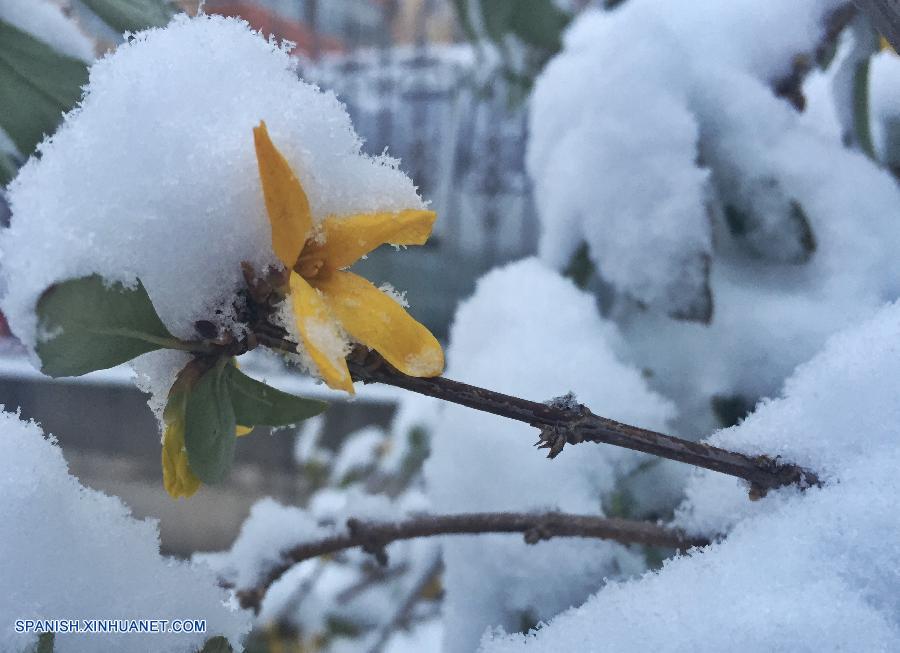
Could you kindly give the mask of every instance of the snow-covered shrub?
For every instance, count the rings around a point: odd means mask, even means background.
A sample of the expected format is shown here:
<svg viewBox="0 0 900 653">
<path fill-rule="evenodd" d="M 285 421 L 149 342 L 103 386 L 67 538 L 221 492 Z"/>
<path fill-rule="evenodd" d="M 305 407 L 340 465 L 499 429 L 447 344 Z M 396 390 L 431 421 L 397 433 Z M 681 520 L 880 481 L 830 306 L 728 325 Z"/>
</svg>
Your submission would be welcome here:
<svg viewBox="0 0 900 653">
<path fill-rule="evenodd" d="M 210 637 L 225 635 L 236 648 L 250 627 L 250 613 L 236 607 L 208 568 L 176 561 L 160 555 L 157 523 L 151 520 L 137 521 L 120 500 L 83 486 L 70 473 L 56 440 L 45 436 L 37 424 L 21 421 L 14 413 L 0 412 L 0 524 L 0 577 L 4 589 L 0 598 L 0 650 L 11 653 L 25 651 L 38 639 L 34 631 L 17 632 L 16 620 L 157 620 L 194 619 L 206 621 L 206 633 L 143 632 L 103 633 L 56 633 L 55 651 L 59 653 L 92 653 L 103 649 L 126 652 L 196 653 Z"/>
</svg>

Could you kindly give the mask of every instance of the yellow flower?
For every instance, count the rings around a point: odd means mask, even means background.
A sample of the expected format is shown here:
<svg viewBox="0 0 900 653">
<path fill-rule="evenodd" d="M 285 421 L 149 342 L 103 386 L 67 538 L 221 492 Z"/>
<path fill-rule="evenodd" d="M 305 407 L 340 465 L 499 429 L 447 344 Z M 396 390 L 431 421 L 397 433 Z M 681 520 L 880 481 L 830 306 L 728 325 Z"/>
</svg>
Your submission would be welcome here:
<svg viewBox="0 0 900 653">
<path fill-rule="evenodd" d="M 444 357 L 440 344 L 426 328 L 415 320 L 394 300 L 365 279 L 345 269 L 382 244 L 423 245 L 430 235 L 436 216 L 433 211 L 414 209 L 327 217 L 315 229 L 306 192 L 285 158 L 271 141 L 265 123 L 254 128 L 255 145 L 266 208 L 271 226 L 273 250 L 280 261 L 290 270 L 290 290 L 297 327 L 305 349 L 324 381 L 331 387 L 353 393 L 352 381 L 345 359 L 342 331 L 355 341 L 375 350 L 394 367 L 407 375 L 421 377 L 437 376 L 443 371 Z"/>
</svg>

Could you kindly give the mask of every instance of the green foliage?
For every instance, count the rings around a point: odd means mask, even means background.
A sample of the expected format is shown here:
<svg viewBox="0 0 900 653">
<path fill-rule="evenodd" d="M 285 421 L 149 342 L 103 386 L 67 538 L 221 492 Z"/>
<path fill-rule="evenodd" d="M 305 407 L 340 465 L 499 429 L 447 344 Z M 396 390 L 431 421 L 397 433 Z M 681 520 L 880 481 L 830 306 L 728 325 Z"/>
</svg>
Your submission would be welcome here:
<svg viewBox="0 0 900 653">
<path fill-rule="evenodd" d="M 477 44 L 482 38 L 495 44 L 504 59 L 502 74 L 511 84 L 511 103 L 515 103 L 517 97 L 525 94 L 530 88 L 534 78 L 546 61 L 560 50 L 562 45 L 562 34 L 572 17 L 558 8 L 552 0 L 453 0 L 463 30 L 470 41 Z M 514 37 L 528 49 L 524 64 L 514 62 L 520 58 L 512 56 L 508 49 L 508 37 Z M 475 25 L 483 27 L 483 35 L 477 32 Z M 476 21 L 472 15 L 473 11 L 480 13 Z"/>
<path fill-rule="evenodd" d="M 587 243 L 583 242 L 572 256 L 567 266 L 563 272 L 563 275 L 571 279 L 575 285 L 581 289 L 585 289 L 588 283 L 596 270 L 595 266 L 589 255 L 589 247 Z"/>
<path fill-rule="evenodd" d="M 281 391 L 256 380 L 244 374 L 233 365 L 228 365 L 224 372 L 237 424 L 245 426 L 267 426 L 276 427 L 294 424 L 319 414 L 327 408 L 328 404 L 321 401 L 298 397 Z"/>
<path fill-rule="evenodd" d="M 0 151 L 0 187 L 5 187 L 17 173 L 17 167 L 12 157 Z"/>
<path fill-rule="evenodd" d="M 35 649 L 35 653 L 53 653 L 55 648 L 55 634 L 51 632 L 40 634 Z"/>
<path fill-rule="evenodd" d="M 81 88 L 88 80 L 87 66 L 84 62 L 58 53 L 46 44 L 0 20 L 0 125 L 8 134 L 20 152 L 27 157 L 46 134 L 52 133 L 60 121 L 62 114 L 72 108 L 81 96 Z"/>
<path fill-rule="evenodd" d="M 197 653 L 233 653 L 233 650 L 228 641 L 224 636 L 218 636 L 208 640 L 202 649 Z"/>
<path fill-rule="evenodd" d="M 734 426 L 752 412 L 755 406 L 754 401 L 742 395 L 716 395 L 712 397 L 710 401 L 713 412 L 723 428 Z"/>
<path fill-rule="evenodd" d="M 227 474 L 233 462 L 236 442 L 236 428 L 237 424 L 225 374 L 227 360 L 222 358 L 202 375 L 188 395 L 185 413 L 185 445 L 191 470 L 203 483 L 212 484 L 220 482 Z"/>
<path fill-rule="evenodd" d="M 113 29 L 120 32 L 136 31 L 150 27 L 160 27 L 166 25 L 174 13 L 171 4 L 164 0 L 81 0 L 85 5 Z"/>
<path fill-rule="evenodd" d="M 876 159 L 875 151 L 872 137 L 870 119 L 869 93 L 870 65 L 871 58 L 867 58 L 856 65 L 853 78 L 853 126 L 855 138 L 861 150 L 872 160 Z"/>
<path fill-rule="evenodd" d="M 38 343 L 35 349 L 41 361 L 43 373 L 53 377 L 81 375 L 92 371 L 109 368 L 128 361 L 141 354 L 165 347 L 183 348 L 180 342 L 170 334 L 159 318 L 143 286 L 139 281 L 135 288 L 128 288 L 119 283 L 107 284 L 98 274 L 56 284 L 45 291 L 37 303 L 38 329 Z"/>
</svg>

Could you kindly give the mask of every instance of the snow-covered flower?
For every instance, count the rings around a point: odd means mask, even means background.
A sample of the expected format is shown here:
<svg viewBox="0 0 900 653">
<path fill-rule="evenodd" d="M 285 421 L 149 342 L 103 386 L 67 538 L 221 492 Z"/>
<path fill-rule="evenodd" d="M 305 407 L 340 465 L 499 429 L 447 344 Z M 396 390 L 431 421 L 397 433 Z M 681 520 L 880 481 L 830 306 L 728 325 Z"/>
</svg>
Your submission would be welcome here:
<svg viewBox="0 0 900 653">
<path fill-rule="evenodd" d="M 272 245 L 276 256 L 290 272 L 290 291 L 297 328 L 305 349 L 324 381 L 331 387 L 353 393 L 352 380 L 345 359 L 344 331 L 353 340 L 377 351 L 390 364 L 405 374 L 422 377 L 437 376 L 444 370 L 444 356 L 440 344 L 426 328 L 411 317 L 398 302 L 365 279 L 345 269 L 382 244 L 423 245 L 430 235 L 436 215 L 433 211 L 414 209 L 326 217 L 316 229 L 305 190 L 287 160 L 271 141 L 265 123 L 261 122 L 254 130 L 256 150 L 266 207 L 272 231 Z"/>
</svg>

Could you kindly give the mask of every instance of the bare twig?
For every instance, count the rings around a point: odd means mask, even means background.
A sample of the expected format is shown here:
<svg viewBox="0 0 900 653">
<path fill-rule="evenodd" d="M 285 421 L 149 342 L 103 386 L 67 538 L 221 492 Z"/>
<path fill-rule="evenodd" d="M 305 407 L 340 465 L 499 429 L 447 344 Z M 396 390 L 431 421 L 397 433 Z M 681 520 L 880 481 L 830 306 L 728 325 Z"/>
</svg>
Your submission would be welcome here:
<svg viewBox="0 0 900 653">
<path fill-rule="evenodd" d="M 238 590 L 236 594 L 242 606 L 258 611 L 268 588 L 294 565 L 305 560 L 357 547 L 371 553 L 383 564 L 387 563 L 386 546 L 392 542 L 430 536 L 500 533 L 522 533 L 527 543 L 532 544 L 554 537 L 577 537 L 610 540 L 625 544 L 639 544 L 684 550 L 710 543 L 706 539 L 687 536 L 682 530 L 661 526 L 653 523 L 614 518 L 604 518 L 591 515 L 579 515 L 552 512 L 548 513 L 475 513 L 448 515 L 422 515 L 398 522 L 369 522 L 352 519 L 347 521 L 348 532 L 319 540 L 300 544 L 281 553 L 281 562 L 269 571 L 262 583 L 257 587 Z"/>
<path fill-rule="evenodd" d="M 423 378 L 406 376 L 391 367 L 374 353 L 367 353 L 362 361 L 358 349 L 348 362 L 353 378 L 366 383 L 379 382 L 530 424 L 540 431 L 537 447 L 548 449 L 548 456 L 552 458 L 559 454 L 565 445 L 590 442 L 614 445 L 685 463 L 744 479 L 749 483 L 752 498 L 764 496 L 769 490 L 793 484 L 803 487 L 819 484 L 817 476 L 809 470 L 765 456 L 749 456 L 702 443 L 689 441 L 595 415 L 585 406 L 568 400 L 540 403 L 504 394 L 441 377 Z"/>
<path fill-rule="evenodd" d="M 439 552 L 435 551 L 431 562 L 417 580 L 389 622 L 382 627 L 375 642 L 369 649 L 368 653 L 381 653 L 393 634 L 401 628 L 407 627 L 411 619 L 414 609 L 421 599 L 423 593 L 429 585 L 438 578 L 443 568 L 442 560 Z"/>
<path fill-rule="evenodd" d="M 387 364 L 376 352 L 358 346 L 347 360 L 353 379 L 366 383 L 382 383 L 529 424 L 540 431 L 537 447 L 548 450 L 548 457 L 555 458 L 566 445 L 588 442 L 614 445 L 707 469 L 740 478 L 749 483 L 751 499 L 762 497 L 770 490 L 789 485 L 796 485 L 801 488 L 819 485 L 820 481 L 814 472 L 769 456 L 751 456 L 633 426 L 595 415 L 586 406 L 570 401 L 535 402 L 441 377 L 424 378 L 407 376 Z M 284 339 L 260 336 L 259 342 L 275 350 L 296 353 L 296 344 Z"/>
<path fill-rule="evenodd" d="M 802 88 L 804 80 L 815 64 L 825 58 L 828 52 L 834 48 L 841 33 L 850 23 L 856 15 L 857 11 L 855 6 L 850 1 L 840 5 L 825 16 L 822 37 L 812 52 L 796 54 L 791 62 L 791 68 L 788 73 L 772 82 L 773 89 L 776 95 L 787 100 L 799 111 L 805 110 L 806 100 Z"/>
</svg>

